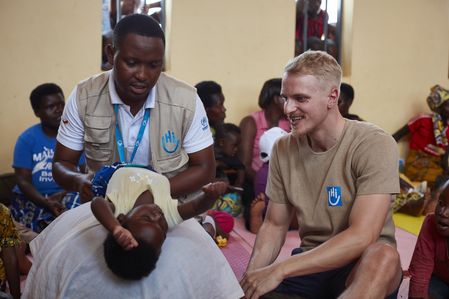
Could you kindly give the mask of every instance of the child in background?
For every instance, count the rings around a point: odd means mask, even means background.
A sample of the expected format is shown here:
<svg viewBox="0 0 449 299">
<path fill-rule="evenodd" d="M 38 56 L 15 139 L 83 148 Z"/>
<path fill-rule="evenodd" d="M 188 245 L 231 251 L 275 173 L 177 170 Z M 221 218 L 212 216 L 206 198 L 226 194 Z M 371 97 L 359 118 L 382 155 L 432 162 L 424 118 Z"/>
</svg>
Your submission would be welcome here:
<svg viewBox="0 0 449 299">
<path fill-rule="evenodd" d="M 230 123 L 226 123 L 216 127 L 215 146 L 216 172 L 216 179 L 227 181 L 235 189 L 240 190 L 243 185 L 245 173 L 243 164 L 237 156 L 237 154 L 241 139 L 239 127 Z M 221 211 L 225 211 L 235 217 L 239 215 L 242 209 L 241 198 L 241 194 L 238 192 L 230 192 L 223 195 L 214 206 L 214 209 Z"/>
<path fill-rule="evenodd" d="M 354 91 L 353 87 L 349 84 L 345 83 L 341 83 L 340 90 L 340 95 L 338 101 L 338 107 L 340 112 L 343 117 L 349 119 L 353 120 L 364 121 L 357 115 L 349 113 L 349 109 L 353 103 L 354 97 Z"/>
<path fill-rule="evenodd" d="M 228 184 L 224 182 L 217 182 L 209 184 L 203 187 L 203 192 L 197 197 L 185 203 L 178 204 L 178 200 L 173 200 L 170 195 L 170 185 L 168 179 L 164 176 L 144 168 L 134 167 L 121 167 L 114 172 L 108 184 L 105 197 L 96 197 L 92 200 L 91 207 L 93 213 L 99 221 L 109 232 L 104 244 L 104 252 L 106 263 L 113 273 L 124 279 L 136 280 L 148 275 L 155 267 L 168 230 L 183 221 L 204 212 L 211 207 L 219 195 L 226 191 Z"/>
<path fill-rule="evenodd" d="M 222 91 L 222 87 L 214 81 L 202 81 L 195 85 L 198 94 L 204 106 L 207 116 L 211 132 L 215 140 L 216 128 L 221 125 L 222 125 L 226 116 L 226 109 L 224 106 L 225 98 Z"/>
<path fill-rule="evenodd" d="M 250 211 L 249 231 L 256 234 L 262 225 L 269 199 L 265 193 L 269 169 L 269 161 L 274 143 L 280 138 L 289 133 L 278 127 L 273 127 L 265 132 L 261 137 L 259 142 L 260 154 L 260 159 L 264 162 L 261 168 L 256 173 L 254 183 L 254 189 L 256 196 L 251 204 Z"/>
<path fill-rule="evenodd" d="M 1 288 L 3 291 L 7 280 L 10 292 L 14 299 L 20 298 L 20 280 L 18 259 L 16 253 L 16 248 L 20 245 L 20 240 L 16 231 L 15 226 L 8 208 L 2 204 L 0 204 L 0 258 L 0 280 Z M 0 298 L 4 298 L 1 293 L 0 291 Z"/>
<path fill-rule="evenodd" d="M 418 238 L 411 262 L 409 272 L 411 276 L 409 292 L 409 298 L 449 298 L 449 183 L 446 183 L 440 196 L 435 209 L 435 214 L 430 214 L 426 216 Z"/>
</svg>

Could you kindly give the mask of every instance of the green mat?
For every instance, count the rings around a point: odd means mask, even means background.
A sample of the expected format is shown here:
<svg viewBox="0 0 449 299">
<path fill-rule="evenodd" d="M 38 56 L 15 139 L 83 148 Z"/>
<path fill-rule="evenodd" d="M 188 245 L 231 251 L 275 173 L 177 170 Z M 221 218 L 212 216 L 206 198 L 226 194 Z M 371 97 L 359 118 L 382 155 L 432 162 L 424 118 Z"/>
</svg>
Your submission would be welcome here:
<svg viewBox="0 0 449 299">
<path fill-rule="evenodd" d="M 417 217 L 404 214 L 400 213 L 394 213 L 393 215 L 393 219 L 396 227 L 400 228 L 404 230 L 417 236 L 418 235 L 425 217 L 426 216 L 419 216 Z"/>
</svg>

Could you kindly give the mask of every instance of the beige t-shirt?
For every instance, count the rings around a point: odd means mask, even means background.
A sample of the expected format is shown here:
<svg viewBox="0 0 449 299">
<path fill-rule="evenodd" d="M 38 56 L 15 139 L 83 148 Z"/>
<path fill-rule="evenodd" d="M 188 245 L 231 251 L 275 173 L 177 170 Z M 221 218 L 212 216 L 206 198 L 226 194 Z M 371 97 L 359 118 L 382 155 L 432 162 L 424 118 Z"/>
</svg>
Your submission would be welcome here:
<svg viewBox="0 0 449 299">
<path fill-rule="evenodd" d="M 154 199 L 154 203 L 160 207 L 168 224 L 169 229 L 172 228 L 183 221 L 178 211 L 178 201 L 171 198 L 170 193 L 170 187 L 168 179 L 162 175 L 144 168 L 132 167 L 123 167 L 114 172 L 108 184 L 106 192 L 106 198 L 110 200 L 115 206 L 114 216 L 128 213 L 134 206 L 136 200 L 144 191 L 149 190 L 153 195 Z"/>
<path fill-rule="evenodd" d="M 399 192 L 398 156 L 397 145 L 393 138 L 378 127 L 369 123 L 346 120 L 345 126 L 341 138 L 332 148 L 325 152 L 313 152 L 309 146 L 305 136 L 298 138 L 290 134 L 280 139 L 274 146 L 270 163 L 270 169 L 267 187 L 267 195 L 274 203 L 288 203 L 296 208 L 302 248 L 307 249 L 314 248 L 347 228 L 350 213 L 357 196 L 375 194 L 394 194 Z M 390 210 L 379 238 L 395 246 L 394 227 Z"/>
</svg>

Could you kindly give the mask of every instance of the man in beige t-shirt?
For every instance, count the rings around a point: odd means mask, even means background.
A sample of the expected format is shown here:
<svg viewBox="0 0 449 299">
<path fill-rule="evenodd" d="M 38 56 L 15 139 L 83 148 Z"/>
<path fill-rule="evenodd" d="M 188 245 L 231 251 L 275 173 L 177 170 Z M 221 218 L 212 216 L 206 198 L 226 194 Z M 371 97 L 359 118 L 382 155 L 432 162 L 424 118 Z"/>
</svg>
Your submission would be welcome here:
<svg viewBox="0 0 449 299">
<path fill-rule="evenodd" d="M 372 124 L 344 119 L 338 109 L 339 88 L 341 81 L 341 69 L 336 60 L 324 52 L 308 51 L 290 61 L 285 68 L 283 77 L 281 95 L 285 99 L 284 109 L 291 123 L 293 133 L 281 138 L 273 148 L 267 191 L 270 200 L 265 220 L 258 234 L 250 262 L 241 283 L 246 297 L 252 299 L 267 294 L 265 298 L 292 298 L 296 295 L 307 298 L 395 298 L 401 279 L 401 267 L 398 253 L 395 247 L 394 228 L 390 210 L 391 195 L 399 192 L 397 147 L 391 136 Z M 291 257 L 279 263 L 273 264 L 283 244 L 290 221 L 295 215 L 298 219 L 301 247 L 293 250 Z"/>
</svg>

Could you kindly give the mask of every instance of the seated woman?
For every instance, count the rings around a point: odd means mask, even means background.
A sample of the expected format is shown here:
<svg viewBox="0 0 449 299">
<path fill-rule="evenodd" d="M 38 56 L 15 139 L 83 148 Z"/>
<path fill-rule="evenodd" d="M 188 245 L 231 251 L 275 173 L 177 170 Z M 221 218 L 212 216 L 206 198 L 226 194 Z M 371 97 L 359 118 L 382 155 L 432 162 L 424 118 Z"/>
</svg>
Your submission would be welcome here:
<svg viewBox="0 0 449 299">
<path fill-rule="evenodd" d="M 155 270 L 148 276 L 136 281 L 123 280 L 112 273 L 105 263 L 103 251 L 103 242 L 108 232 L 98 221 L 92 213 L 90 203 L 86 203 L 75 209 L 65 212 L 48 226 L 30 245 L 34 260 L 33 266 L 27 278 L 22 298 L 169 298 L 243 298 L 243 292 L 226 259 L 210 237 L 194 219 L 190 219 L 181 223 L 167 233 Z"/>
<path fill-rule="evenodd" d="M 410 133 L 410 137 L 409 152 L 406 159 L 405 166 L 405 175 L 413 181 L 427 181 L 429 186 L 433 187 L 436 177 L 444 172 L 441 166 L 441 158 L 444 154 L 448 144 L 449 131 L 447 130 L 448 126 L 449 112 L 449 91 L 437 85 L 431 88 L 431 92 L 427 99 L 428 104 L 433 113 L 431 114 L 421 114 L 411 120 L 403 127 L 393 134 L 394 139 L 397 141 Z"/>
<path fill-rule="evenodd" d="M 240 158 L 245 167 L 246 175 L 251 181 L 253 181 L 255 174 L 262 166 L 263 162 L 260 157 L 259 140 L 264 132 L 273 127 L 279 127 L 288 132 L 290 131 L 290 125 L 284 114 L 283 107 L 283 102 L 280 95 L 281 85 L 281 78 L 275 78 L 265 82 L 260 93 L 258 104 L 262 110 L 255 112 L 248 116 L 244 117 L 240 123 L 241 135 L 240 154 Z"/>
<path fill-rule="evenodd" d="M 255 174 L 262 167 L 263 163 L 260 157 L 259 140 L 263 133 L 269 129 L 275 127 L 279 127 L 288 132 L 290 131 L 290 125 L 284 114 L 283 107 L 283 101 L 280 95 L 281 85 L 281 78 L 274 78 L 265 82 L 260 93 L 258 103 L 262 110 L 253 113 L 243 118 L 240 123 L 241 135 L 241 141 L 239 151 L 239 157 L 245 167 L 245 176 L 244 191 L 242 195 L 242 200 L 244 207 L 245 226 L 249 229 L 249 215 L 250 205 L 254 198 L 253 185 Z"/>
<path fill-rule="evenodd" d="M 14 219 L 30 230 L 39 233 L 56 217 L 67 209 L 76 208 L 79 204 L 79 197 L 77 193 L 67 192 L 60 187 L 53 179 L 52 170 L 54 151 L 58 131 L 64 106 L 64 96 L 61 88 L 53 83 L 45 83 L 34 88 L 30 95 L 31 106 L 36 116 L 40 119 L 40 123 L 33 125 L 22 133 L 18 138 L 15 146 L 13 166 L 17 180 L 17 186 L 13 188 L 14 196 L 11 203 L 11 213 Z M 85 158 L 83 154 L 79 162 L 80 167 L 84 167 Z"/>
</svg>

